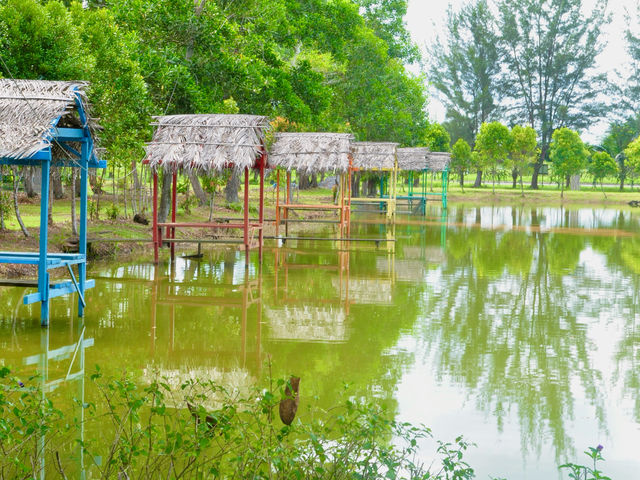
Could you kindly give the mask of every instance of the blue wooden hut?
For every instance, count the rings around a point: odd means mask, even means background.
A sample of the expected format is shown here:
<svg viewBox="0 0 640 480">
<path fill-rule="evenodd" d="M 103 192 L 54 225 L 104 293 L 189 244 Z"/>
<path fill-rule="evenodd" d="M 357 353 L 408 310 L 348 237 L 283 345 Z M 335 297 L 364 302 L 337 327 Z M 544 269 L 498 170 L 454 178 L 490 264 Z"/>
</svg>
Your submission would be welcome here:
<svg viewBox="0 0 640 480">
<path fill-rule="evenodd" d="M 93 134 L 97 126 L 89 116 L 85 83 L 56 81 L 0 79 L 0 164 L 15 166 L 33 166 L 41 169 L 41 197 L 39 252 L 0 252 L 0 263 L 37 265 L 37 281 L 32 282 L 3 280 L 0 284 L 6 286 L 36 287 L 37 291 L 24 296 L 24 304 L 41 303 L 41 324 L 47 327 L 49 320 L 49 302 L 53 298 L 74 293 L 78 294 L 78 315 L 83 316 L 86 289 L 93 287 L 95 282 L 86 279 L 88 168 L 106 168 L 106 163 L 97 159 Z M 53 166 L 75 167 L 80 169 L 80 198 L 79 253 L 54 253 L 48 251 L 48 221 L 50 170 Z M 49 272 L 57 268 L 66 268 L 70 280 L 51 282 Z M 77 269 L 77 275 L 73 268 L 74 264 Z"/>
</svg>

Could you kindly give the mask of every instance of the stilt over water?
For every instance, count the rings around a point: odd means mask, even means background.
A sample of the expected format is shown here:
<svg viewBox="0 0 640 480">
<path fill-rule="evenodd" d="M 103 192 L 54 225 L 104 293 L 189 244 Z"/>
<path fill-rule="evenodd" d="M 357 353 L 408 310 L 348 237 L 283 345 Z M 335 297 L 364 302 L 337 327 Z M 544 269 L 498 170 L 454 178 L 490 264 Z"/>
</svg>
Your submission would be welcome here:
<svg viewBox="0 0 640 480">
<path fill-rule="evenodd" d="M 93 132 L 97 126 L 89 115 L 84 83 L 2 79 L 0 83 L 0 165 L 38 167 L 41 171 L 39 252 L 0 252 L 0 263 L 38 265 L 37 292 L 25 295 L 24 304 L 41 303 L 41 325 L 49 326 L 50 299 L 78 292 L 78 315 L 82 318 L 86 304 L 84 296 L 86 289 L 93 287 L 95 282 L 86 278 L 88 168 L 106 168 L 106 162 L 97 160 Z M 80 201 L 79 254 L 48 253 L 48 222 L 50 175 L 50 167 L 75 167 L 80 169 Z M 71 280 L 55 283 L 50 282 L 49 270 L 66 267 Z M 73 265 L 77 265 L 77 277 L 73 270 Z"/>
</svg>

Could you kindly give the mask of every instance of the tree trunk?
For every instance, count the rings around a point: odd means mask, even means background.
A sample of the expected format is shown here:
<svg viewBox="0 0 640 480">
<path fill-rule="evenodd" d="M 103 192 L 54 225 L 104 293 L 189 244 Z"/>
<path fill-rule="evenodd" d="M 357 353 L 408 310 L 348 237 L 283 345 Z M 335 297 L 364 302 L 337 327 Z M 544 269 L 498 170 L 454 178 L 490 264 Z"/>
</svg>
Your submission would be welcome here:
<svg viewBox="0 0 640 480">
<path fill-rule="evenodd" d="M 213 221 L 214 206 L 215 192 L 215 188 L 211 193 L 210 200 L 210 204 L 209 217 L 208 221 L 211 222 Z"/>
<path fill-rule="evenodd" d="M 162 182 L 161 191 L 160 202 L 158 210 L 158 222 L 162 223 L 166 222 L 170 212 L 171 187 L 172 181 L 172 174 L 164 172 L 162 175 Z"/>
<path fill-rule="evenodd" d="M 101 194 L 103 191 L 101 185 L 103 184 L 101 181 L 99 186 L 99 183 L 97 178 L 97 174 L 95 169 L 89 169 L 88 173 L 88 177 L 89 183 L 94 194 Z M 104 180 L 104 172 L 101 178 Z M 101 169 L 105 172 L 107 169 Z"/>
<path fill-rule="evenodd" d="M 77 226 L 76 209 L 76 195 L 75 191 L 76 179 L 76 168 L 71 168 L 72 177 L 71 178 L 71 217 L 72 233 L 74 236 L 78 236 Z"/>
<path fill-rule="evenodd" d="M 538 183 L 538 179 L 539 173 L 543 165 L 543 163 L 547 156 L 548 149 L 548 145 L 543 141 L 540 156 L 534 166 L 530 188 L 533 190 L 539 189 Z"/>
<path fill-rule="evenodd" d="M 317 174 L 313 173 L 311 177 L 311 187 L 313 188 L 317 188 L 318 186 L 318 181 Z"/>
<path fill-rule="evenodd" d="M 141 203 L 141 185 L 138 173 L 137 166 L 137 162 L 132 159 L 131 166 L 133 177 L 133 185 L 134 191 L 132 197 L 132 208 L 134 215 L 141 212 L 142 208 Z"/>
<path fill-rule="evenodd" d="M 306 190 L 310 188 L 311 184 L 309 175 L 300 175 L 299 178 L 299 189 L 302 190 Z"/>
<path fill-rule="evenodd" d="M 34 171 L 35 167 L 23 167 L 23 173 L 24 177 L 23 178 L 24 188 L 28 198 L 34 198 L 38 195 L 34 185 Z"/>
<path fill-rule="evenodd" d="M 459 182 L 462 189 L 464 189 L 464 172 L 460 172 L 459 178 Z"/>
<path fill-rule="evenodd" d="M 52 184 L 53 195 L 56 200 L 64 199 L 64 191 L 62 183 L 62 173 L 60 167 L 52 167 L 52 172 L 51 176 Z"/>
<path fill-rule="evenodd" d="M 240 184 L 240 170 L 234 169 L 225 187 L 225 201 L 228 203 L 239 203 L 238 192 Z"/>
<path fill-rule="evenodd" d="M 476 180 L 475 181 L 473 187 L 476 188 L 480 188 L 482 184 L 482 176 L 483 174 L 482 170 L 477 170 Z"/>
<path fill-rule="evenodd" d="M 6 231 L 5 216 L 5 212 L 6 208 L 5 197 L 4 193 L 2 190 L 4 183 L 4 165 L 0 165 L 0 231 Z"/>
<path fill-rule="evenodd" d="M 517 188 L 518 173 L 517 169 L 514 168 L 511 173 L 512 175 L 513 185 L 512 183 L 512 188 L 515 189 Z"/>
<path fill-rule="evenodd" d="M 54 172 L 50 171 L 49 183 L 50 181 L 49 195 L 48 218 L 48 223 L 49 227 L 54 225 L 52 213 L 53 211 L 54 197 L 53 192 L 53 188 L 51 188 L 52 180 L 53 175 L 54 177 Z"/>
<path fill-rule="evenodd" d="M 195 194 L 199 202 L 199 206 L 203 206 L 207 204 L 208 199 L 206 194 L 201 185 L 200 181 L 198 177 L 194 171 L 190 171 L 188 174 L 189 179 L 192 186 Z"/>
<path fill-rule="evenodd" d="M 20 213 L 18 199 L 19 177 L 17 167 L 12 167 L 13 175 L 13 196 L 14 210 L 16 218 L 25 237 L 31 237 L 23 222 Z M 24 169 L 25 173 L 29 169 Z"/>
<path fill-rule="evenodd" d="M 579 174 L 570 176 L 569 181 L 570 179 L 569 185 L 571 190 L 574 191 L 579 191 L 580 189 L 580 175 Z"/>
<path fill-rule="evenodd" d="M 352 180 L 352 195 L 355 199 L 356 198 L 360 196 L 360 172 L 357 172 L 353 175 Z"/>
<path fill-rule="evenodd" d="M 372 197 L 376 196 L 377 192 L 377 187 L 379 180 L 376 178 L 370 178 L 367 182 L 367 195 L 368 197 Z"/>
</svg>

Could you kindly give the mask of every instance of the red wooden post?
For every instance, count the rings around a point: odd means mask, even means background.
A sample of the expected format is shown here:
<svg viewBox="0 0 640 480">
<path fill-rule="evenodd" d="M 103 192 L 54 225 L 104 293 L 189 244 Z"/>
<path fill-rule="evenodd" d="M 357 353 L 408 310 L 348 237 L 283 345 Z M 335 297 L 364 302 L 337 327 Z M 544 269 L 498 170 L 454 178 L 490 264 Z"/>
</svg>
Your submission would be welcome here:
<svg viewBox="0 0 640 480">
<path fill-rule="evenodd" d="M 259 262 L 262 263 L 263 249 L 264 209 L 264 173 L 266 161 L 266 153 L 263 151 L 260 164 L 260 169 L 259 173 L 260 177 L 260 183 L 259 216 Z"/>
<path fill-rule="evenodd" d="M 159 249 L 158 226 L 158 179 L 157 172 L 153 172 L 153 209 L 152 228 L 154 251 L 154 263 L 157 264 L 159 260 L 158 249 Z"/>
<path fill-rule="evenodd" d="M 245 247 L 246 259 L 245 268 L 248 268 L 249 264 L 249 168 L 245 166 L 244 177 L 244 243 Z"/>
<path fill-rule="evenodd" d="M 350 235 L 350 222 L 351 208 L 352 186 L 351 167 L 349 167 L 348 172 L 348 197 L 347 216 L 348 214 L 347 221 L 347 237 L 351 236 Z"/>
<path fill-rule="evenodd" d="M 176 220 L 177 194 L 177 173 L 173 173 L 172 180 L 172 211 L 171 215 L 172 223 L 175 224 Z M 175 243 L 172 242 L 170 247 L 171 259 L 173 263 L 175 256 Z M 171 228 L 171 232 L 167 231 L 167 237 L 170 238 L 175 239 L 175 226 Z"/>
<path fill-rule="evenodd" d="M 287 171 L 287 184 L 286 193 L 287 197 L 286 198 L 285 205 L 290 205 L 291 197 L 291 171 Z M 285 226 L 285 236 L 288 237 L 288 208 L 285 206 L 284 212 Z"/>
</svg>

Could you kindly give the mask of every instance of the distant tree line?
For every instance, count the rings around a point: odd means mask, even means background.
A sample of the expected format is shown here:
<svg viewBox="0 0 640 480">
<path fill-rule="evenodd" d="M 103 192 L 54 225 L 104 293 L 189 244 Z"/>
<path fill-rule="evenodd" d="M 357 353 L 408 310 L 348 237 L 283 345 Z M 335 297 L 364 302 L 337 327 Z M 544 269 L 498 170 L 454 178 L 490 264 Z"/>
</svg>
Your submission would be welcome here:
<svg viewBox="0 0 640 480">
<path fill-rule="evenodd" d="M 617 175 L 621 190 L 626 182 L 633 182 L 639 174 L 635 157 L 630 157 L 629 143 L 640 134 L 640 36 L 638 32 L 638 15 L 628 14 L 625 36 L 632 63 L 612 81 L 597 68 L 596 60 L 604 45 L 602 30 L 610 21 L 606 0 L 597 0 L 591 10 L 586 11 L 581 0 L 494 0 L 473 0 L 458 10 L 449 8 L 445 33 L 430 47 L 429 78 L 446 107 L 445 127 L 454 143 L 462 138 L 475 152 L 478 140 L 484 141 L 488 134 L 497 142 L 498 129 L 481 126 L 498 121 L 511 126 L 527 126 L 536 130 L 538 154 L 529 160 L 532 189 L 538 188 L 539 175 L 546 170 L 545 162 L 549 162 L 556 174 L 576 175 L 575 168 L 561 169 L 554 160 L 552 145 L 569 140 L 567 130 L 580 131 L 603 119 L 610 120 L 609 130 L 601 143 L 591 149 L 601 152 L 584 158 L 577 147 L 575 161 L 600 181 L 604 176 Z M 481 146 L 477 156 L 464 171 L 476 174 L 475 187 L 480 186 L 485 175 L 495 176 L 495 165 L 487 161 L 494 155 Z M 501 164 L 508 165 L 512 160 L 502 152 Z M 511 171 L 515 183 L 519 173 L 514 167 Z M 613 159 L 616 165 L 615 172 L 609 159 Z"/>
<path fill-rule="evenodd" d="M 349 131 L 360 140 L 386 140 L 409 146 L 425 144 L 427 94 L 424 79 L 408 72 L 404 65 L 421 61 L 417 47 L 411 41 L 403 20 L 407 6 L 407 0 L 204 0 L 188 1 L 166 0 L 91 0 L 86 4 L 55 0 L 0 0 L 0 76 L 10 78 L 89 81 L 93 112 L 102 125 L 101 141 L 113 180 L 113 196 L 124 195 L 133 213 L 145 208 L 145 180 L 139 170 L 144 154 L 144 142 L 151 139 L 151 115 L 199 113 L 245 113 L 280 118 L 306 131 Z M 186 191 L 192 188 L 199 203 L 207 203 L 206 186 L 194 175 L 186 184 Z M 32 183 L 33 171 L 21 169 L 15 172 L 30 195 L 36 195 Z M 56 194 L 63 195 L 63 178 L 70 182 L 69 174 L 53 169 L 52 178 Z M 237 199 L 238 178 L 225 178 L 227 201 Z M 100 177 L 91 179 L 94 191 L 101 189 Z M 163 181 L 165 195 L 168 191 L 168 181 Z"/>
</svg>

